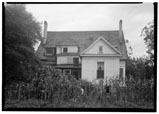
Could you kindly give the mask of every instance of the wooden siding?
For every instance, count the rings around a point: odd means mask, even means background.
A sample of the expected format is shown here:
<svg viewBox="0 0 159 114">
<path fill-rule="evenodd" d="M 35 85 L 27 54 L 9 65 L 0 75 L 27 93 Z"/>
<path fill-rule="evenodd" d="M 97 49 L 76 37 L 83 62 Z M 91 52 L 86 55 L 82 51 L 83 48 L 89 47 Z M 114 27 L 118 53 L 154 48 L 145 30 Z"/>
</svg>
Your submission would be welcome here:
<svg viewBox="0 0 159 114">
<path fill-rule="evenodd" d="M 76 46 L 57 46 L 57 50 L 56 48 L 57 54 L 59 54 L 63 52 L 63 48 L 66 47 L 68 48 L 68 53 L 78 53 L 78 47 Z"/>
<path fill-rule="evenodd" d="M 77 56 L 57 56 L 57 64 L 73 64 L 73 58 L 75 57 L 79 57 Z M 80 57 L 79 59 L 79 64 L 80 62 Z"/>
<path fill-rule="evenodd" d="M 96 74 L 97 68 L 97 62 L 101 61 L 104 62 L 104 78 L 110 78 L 114 76 L 114 77 L 119 75 L 119 57 L 82 57 L 82 79 L 85 79 L 89 81 L 92 81 L 97 79 L 97 72 Z"/>
</svg>

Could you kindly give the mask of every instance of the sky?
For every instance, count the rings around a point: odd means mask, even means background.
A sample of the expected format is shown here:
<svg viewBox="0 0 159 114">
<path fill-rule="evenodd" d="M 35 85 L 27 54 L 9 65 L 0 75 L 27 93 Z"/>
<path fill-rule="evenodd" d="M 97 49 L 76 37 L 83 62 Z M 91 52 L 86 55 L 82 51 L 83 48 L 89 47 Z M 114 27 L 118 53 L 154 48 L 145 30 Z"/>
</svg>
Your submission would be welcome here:
<svg viewBox="0 0 159 114">
<path fill-rule="evenodd" d="M 36 20 L 42 23 L 45 19 L 48 23 L 48 31 L 81 31 L 110 30 L 119 30 L 119 20 L 123 21 L 122 25 L 125 39 L 129 40 L 130 46 L 132 47 L 133 51 L 133 56 L 136 57 L 141 57 L 146 54 L 146 46 L 143 39 L 140 35 L 142 30 L 147 24 L 148 22 L 152 21 L 154 17 L 153 4 L 151 3 L 144 3 L 142 4 L 30 4 L 26 5 L 26 10 L 32 14 Z"/>
</svg>

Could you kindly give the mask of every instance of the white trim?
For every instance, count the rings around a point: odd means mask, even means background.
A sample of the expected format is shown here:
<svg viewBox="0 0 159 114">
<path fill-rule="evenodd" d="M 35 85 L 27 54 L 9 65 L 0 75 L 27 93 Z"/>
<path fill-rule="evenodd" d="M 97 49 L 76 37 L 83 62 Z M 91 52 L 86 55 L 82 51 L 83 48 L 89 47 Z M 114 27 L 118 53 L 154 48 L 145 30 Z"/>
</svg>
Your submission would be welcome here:
<svg viewBox="0 0 159 114">
<path fill-rule="evenodd" d="M 84 50 L 81 54 L 83 54 L 94 45 L 95 45 L 98 40 L 103 39 L 101 40 L 105 41 L 106 45 L 107 44 L 114 50 L 119 54 L 121 55 L 121 53 L 116 49 L 105 39 L 101 36 L 97 39 L 97 40 L 92 43 L 89 47 Z"/>
</svg>

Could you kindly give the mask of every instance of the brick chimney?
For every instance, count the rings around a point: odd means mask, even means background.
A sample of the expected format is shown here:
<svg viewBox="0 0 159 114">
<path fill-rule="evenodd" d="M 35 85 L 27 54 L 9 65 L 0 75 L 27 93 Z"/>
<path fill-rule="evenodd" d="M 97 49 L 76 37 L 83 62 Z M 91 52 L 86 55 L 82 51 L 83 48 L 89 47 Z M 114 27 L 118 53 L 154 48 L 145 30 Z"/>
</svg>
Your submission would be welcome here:
<svg viewBox="0 0 159 114">
<path fill-rule="evenodd" d="M 121 44 L 122 42 L 123 33 L 122 26 L 122 20 L 120 20 L 119 23 L 119 38 Z"/>
<path fill-rule="evenodd" d="M 47 25 L 48 27 L 47 21 L 44 21 L 44 35 L 43 44 L 45 44 L 47 39 Z"/>
</svg>

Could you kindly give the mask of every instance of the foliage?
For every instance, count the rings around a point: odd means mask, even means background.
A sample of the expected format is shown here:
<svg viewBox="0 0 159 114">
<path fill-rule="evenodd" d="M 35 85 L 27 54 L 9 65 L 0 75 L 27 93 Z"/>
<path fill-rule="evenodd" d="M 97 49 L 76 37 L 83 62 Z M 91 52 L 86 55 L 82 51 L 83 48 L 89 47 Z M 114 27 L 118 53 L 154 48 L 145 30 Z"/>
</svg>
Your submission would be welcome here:
<svg viewBox="0 0 159 114">
<path fill-rule="evenodd" d="M 19 5 L 13 4 L 15 5 L 8 5 L 8 3 L 5 7 L 5 35 L 4 33 L 5 50 L 4 54 L 5 62 L 4 60 L 5 66 L 4 70 L 5 76 L 5 84 L 8 85 L 15 82 L 24 81 L 30 81 L 32 77 L 36 71 L 37 68 L 40 63 L 38 58 L 36 55 L 35 57 L 33 45 L 35 44 L 36 40 L 41 38 L 40 31 L 40 26 L 38 22 L 36 22 L 32 15 L 25 10 L 25 6 L 23 5 L 17 4 Z"/>
<path fill-rule="evenodd" d="M 79 91 L 79 84 L 77 80 L 73 77 L 71 75 L 65 76 L 61 75 L 61 73 L 51 67 L 41 67 L 43 68 L 39 68 L 36 74 L 37 75 L 33 77 L 35 78 L 32 78 L 31 82 L 22 82 L 13 84 L 9 87 L 6 87 L 6 92 L 10 92 L 5 94 L 10 98 L 19 99 L 19 100 L 24 99 L 28 99 L 32 98 L 39 99 L 43 99 L 45 100 L 59 97 L 59 98 L 63 97 L 62 98 L 67 100 L 68 98 L 77 97 L 77 93 L 79 93 L 74 91 Z M 70 95 L 69 97 L 66 93 L 67 91 Z M 62 95 L 67 95 L 65 96 Z"/>
<path fill-rule="evenodd" d="M 119 108 L 128 108 L 132 107 L 139 108 L 144 107 L 145 104 L 149 104 L 152 103 L 151 107 L 152 105 L 153 107 L 153 100 L 154 94 L 153 92 L 154 88 L 154 84 L 152 79 L 150 80 L 148 79 L 143 81 L 139 80 L 137 81 L 132 78 L 128 79 L 126 79 L 126 87 L 121 86 L 121 82 L 115 78 L 110 80 L 100 80 L 100 82 L 98 83 L 91 83 L 84 80 L 76 80 L 73 76 L 69 75 L 62 75 L 59 71 L 54 69 L 51 67 L 41 67 L 43 68 L 39 68 L 38 72 L 36 72 L 36 76 L 30 81 L 32 82 L 22 82 L 13 84 L 5 88 L 6 103 L 5 104 L 6 107 L 11 107 L 11 108 L 15 107 L 19 108 L 20 107 L 37 107 L 35 108 L 44 107 L 55 108 L 64 107 L 80 107 L 91 108 L 91 107 L 98 108 L 96 107 L 105 108 L 103 107 L 112 108 L 114 107 Z M 101 83 L 104 82 L 105 81 L 105 83 Z"/>
<path fill-rule="evenodd" d="M 154 68 L 152 64 L 149 63 L 151 63 L 149 59 L 146 57 L 135 58 L 131 58 L 129 57 L 126 63 L 127 68 L 126 69 L 126 74 L 127 78 L 133 77 L 133 78 L 138 80 L 139 79 L 150 79 L 154 77 Z"/>
<path fill-rule="evenodd" d="M 130 43 L 129 40 L 125 40 L 126 45 L 127 49 L 128 56 L 131 56 L 133 54 L 133 50 L 131 46 L 130 47 Z"/>
<path fill-rule="evenodd" d="M 151 22 L 149 22 L 143 29 L 141 33 L 141 36 L 144 37 L 145 44 L 146 44 L 148 49 L 147 52 L 154 63 L 154 21 Z"/>
</svg>

